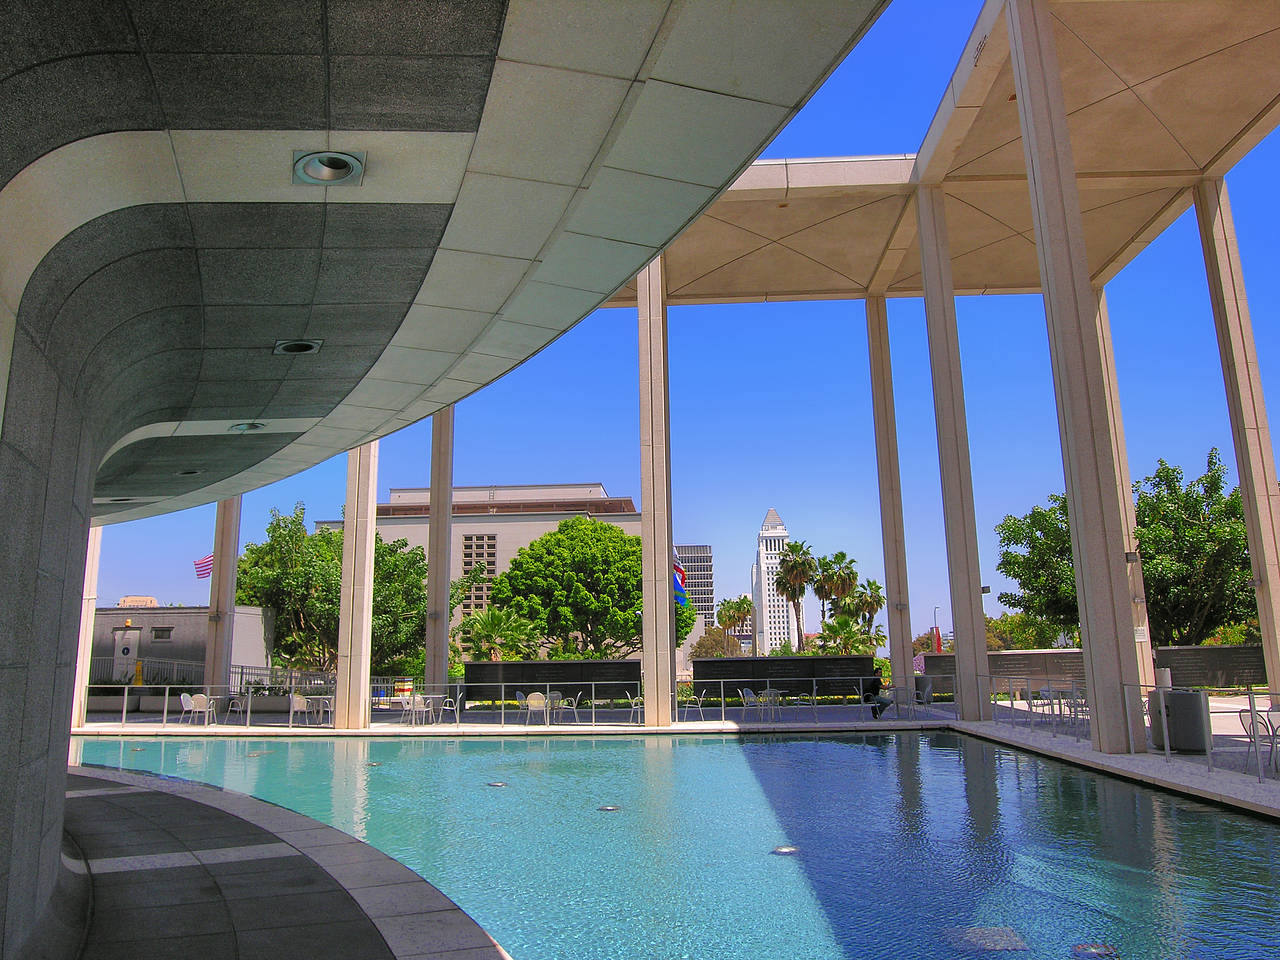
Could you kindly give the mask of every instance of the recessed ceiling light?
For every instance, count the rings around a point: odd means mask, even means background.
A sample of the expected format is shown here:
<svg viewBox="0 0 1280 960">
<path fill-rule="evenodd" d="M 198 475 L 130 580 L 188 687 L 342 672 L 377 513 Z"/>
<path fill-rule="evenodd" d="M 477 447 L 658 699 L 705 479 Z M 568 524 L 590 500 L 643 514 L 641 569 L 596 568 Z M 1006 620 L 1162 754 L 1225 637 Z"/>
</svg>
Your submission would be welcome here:
<svg viewBox="0 0 1280 960">
<path fill-rule="evenodd" d="M 272 353 L 279 355 L 301 355 L 317 353 L 323 343 L 323 339 L 289 339 L 289 340 L 277 340 Z"/>
<path fill-rule="evenodd" d="M 294 150 L 293 155 L 293 183 L 330 186 L 343 185 L 359 185 L 362 180 L 365 162 L 365 152 L 313 151 Z"/>
<path fill-rule="evenodd" d="M 179 476 L 186 477 L 199 475 L 203 471 L 196 469 L 186 469 L 175 472 L 175 476 Z"/>
<path fill-rule="evenodd" d="M 243 422 L 232 425 L 229 429 L 230 432 L 236 432 L 245 433 L 260 430 L 265 427 L 265 423 L 249 421 L 250 422 Z"/>
<path fill-rule="evenodd" d="M 117 497 L 108 499 L 108 503 L 134 503 L 136 498 L 130 497 Z"/>
</svg>

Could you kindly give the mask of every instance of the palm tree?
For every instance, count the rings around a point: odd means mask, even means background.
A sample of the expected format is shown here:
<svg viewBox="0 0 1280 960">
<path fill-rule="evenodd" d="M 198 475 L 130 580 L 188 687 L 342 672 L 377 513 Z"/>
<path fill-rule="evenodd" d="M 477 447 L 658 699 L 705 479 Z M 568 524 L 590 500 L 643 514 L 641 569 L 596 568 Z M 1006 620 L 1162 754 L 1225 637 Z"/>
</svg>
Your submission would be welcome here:
<svg viewBox="0 0 1280 960">
<path fill-rule="evenodd" d="M 869 634 L 864 625 L 855 618 L 845 614 L 838 614 L 829 621 L 823 624 L 818 640 L 825 652 L 847 655 L 866 654 L 874 653 L 876 646 L 876 638 L 874 634 Z"/>
<path fill-rule="evenodd" d="M 820 623 L 825 624 L 827 620 L 827 603 L 834 595 L 835 578 L 834 557 L 820 556 L 816 558 L 816 573 L 813 579 L 812 586 L 813 591 L 820 603 Z"/>
<path fill-rule="evenodd" d="M 798 635 L 798 652 L 804 652 L 803 616 L 802 605 L 803 599 L 817 571 L 817 564 L 807 543 L 803 541 L 789 542 L 780 553 L 777 573 L 775 579 L 774 586 L 778 593 L 790 602 L 795 613 Z"/>
<path fill-rule="evenodd" d="M 536 659 L 540 645 L 532 623 L 514 612 L 490 606 L 465 617 L 456 629 L 461 641 L 467 648 L 473 660 Z"/>
<path fill-rule="evenodd" d="M 869 630 L 875 618 L 884 606 L 886 601 L 880 584 L 873 580 L 866 580 L 860 586 L 856 592 L 854 605 L 857 613 L 865 627 Z"/>
<path fill-rule="evenodd" d="M 750 597 L 744 595 L 738 598 L 722 600 L 717 608 L 717 620 L 719 625 L 727 634 L 745 623 L 753 612 L 753 603 Z"/>
</svg>

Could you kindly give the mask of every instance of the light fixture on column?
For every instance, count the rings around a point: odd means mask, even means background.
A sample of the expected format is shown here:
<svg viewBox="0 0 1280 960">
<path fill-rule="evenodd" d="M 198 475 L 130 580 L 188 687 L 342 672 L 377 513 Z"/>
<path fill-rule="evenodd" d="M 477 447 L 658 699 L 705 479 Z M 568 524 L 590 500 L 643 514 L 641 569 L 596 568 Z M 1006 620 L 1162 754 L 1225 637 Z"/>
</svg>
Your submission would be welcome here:
<svg viewBox="0 0 1280 960">
<path fill-rule="evenodd" d="M 983 585 L 980 589 L 981 594 L 986 595 L 991 593 L 991 587 L 987 585 Z"/>
<path fill-rule="evenodd" d="M 1140 558 L 1138 551 L 1127 551 L 1125 554 L 1125 561 L 1130 564 L 1138 562 Z"/>
<path fill-rule="evenodd" d="M 894 605 L 895 609 L 900 611 L 904 611 L 908 609 L 908 604 L 903 602 L 896 602 Z"/>
</svg>

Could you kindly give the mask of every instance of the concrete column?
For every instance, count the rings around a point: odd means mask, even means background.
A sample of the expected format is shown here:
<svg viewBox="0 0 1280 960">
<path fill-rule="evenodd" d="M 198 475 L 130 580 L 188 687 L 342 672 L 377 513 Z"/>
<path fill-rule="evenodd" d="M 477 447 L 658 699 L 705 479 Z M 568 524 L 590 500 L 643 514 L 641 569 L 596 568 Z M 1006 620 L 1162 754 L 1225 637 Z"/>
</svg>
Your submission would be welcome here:
<svg viewBox="0 0 1280 960">
<path fill-rule="evenodd" d="M 348 452 L 346 496 L 343 529 L 343 548 L 334 726 L 338 729 L 367 729 L 370 721 L 370 675 L 378 458 L 378 441 L 374 440 Z"/>
<path fill-rule="evenodd" d="M 641 518 L 643 611 L 642 616 L 642 667 L 645 725 L 656 726 L 669 725 L 674 717 L 676 633 L 672 573 L 673 543 L 671 512 L 670 448 L 665 272 L 662 257 L 657 257 L 637 275 L 639 327 L 639 387 L 642 509 Z"/>
<path fill-rule="evenodd" d="M 868 296 L 865 301 L 869 352 L 887 605 L 890 655 L 893 682 L 896 687 L 909 690 L 912 676 L 912 635 L 910 621 L 902 498 L 886 302 L 884 296 Z"/>
<path fill-rule="evenodd" d="M 981 594 L 981 584 L 966 416 L 943 191 L 939 187 L 923 185 L 918 189 L 917 206 L 927 328 L 938 443 L 957 678 L 957 706 L 960 717 L 967 720 L 989 719 L 991 714 L 986 647 L 986 627 Z"/>
<path fill-rule="evenodd" d="M 1126 552 L 1132 530 L 1125 527 L 1132 515 L 1121 439 L 1115 428 L 1119 416 L 1113 393 L 1114 376 L 1088 267 L 1079 201 L 1048 0 L 1008 0 L 1006 14 L 1053 367 L 1065 474 L 1094 748 L 1110 753 L 1142 748 L 1145 738 L 1133 686 L 1127 696 L 1121 684 L 1139 684 L 1153 676 L 1144 626 L 1134 623 L 1134 603 Z"/>
<path fill-rule="evenodd" d="M 204 682 L 207 687 L 225 687 L 229 682 L 232 650 L 241 509 L 241 496 L 218 501 L 215 524 L 214 563 L 210 584 L 209 619 L 206 645 Z M 226 694 L 226 689 L 210 691 L 216 696 Z"/>
<path fill-rule="evenodd" d="M 447 682 L 450 617 L 449 594 L 451 567 L 453 471 L 454 410 L 450 405 L 432 415 L 432 432 L 428 570 L 428 610 L 425 682 L 428 690 L 442 688 Z"/>
<path fill-rule="evenodd" d="M 75 676 L 73 690 L 71 727 L 83 727 L 86 718 L 87 688 L 89 684 L 95 614 L 97 602 L 102 532 L 102 526 L 89 528 L 80 621 Z"/>
<path fill-rule="evenodd" d="M 1268 682 L 1272 698 L 1280 697 L 1280 492 L 1237 241 L 1225 181 L 1216 178 L 1200 181 L 1195 190 L 1195 200 L 1221 357 L 1254 578 Z"/>
</svg>

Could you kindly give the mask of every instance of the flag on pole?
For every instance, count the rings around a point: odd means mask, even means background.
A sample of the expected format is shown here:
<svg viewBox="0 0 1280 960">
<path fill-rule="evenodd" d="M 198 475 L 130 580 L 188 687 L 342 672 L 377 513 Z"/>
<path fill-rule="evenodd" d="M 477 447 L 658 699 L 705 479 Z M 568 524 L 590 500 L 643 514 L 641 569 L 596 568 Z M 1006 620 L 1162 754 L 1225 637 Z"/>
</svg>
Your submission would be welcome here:
<svg viewBox="0 0 1280 960">
<path fill-rule="evenodd" d="M 686 581 L 686 575 L 677 553 L 673 550 L 673 582 L 675 597 L 676 601 L 682 606 L 687 606 Z"/>
<path fill-rule="evenodd" d="M 206 579 L 211 577 L 214 561 L 214 556 L 212 553 L 203 558 L 193 561 L 196 575 L 198 579 Z"/>
</svg>

